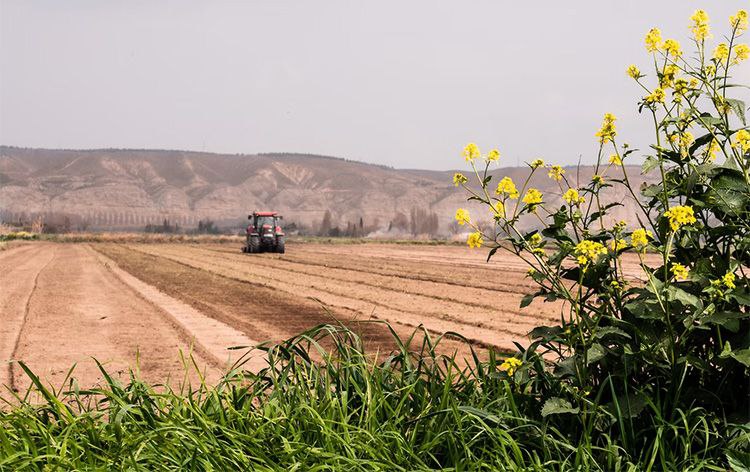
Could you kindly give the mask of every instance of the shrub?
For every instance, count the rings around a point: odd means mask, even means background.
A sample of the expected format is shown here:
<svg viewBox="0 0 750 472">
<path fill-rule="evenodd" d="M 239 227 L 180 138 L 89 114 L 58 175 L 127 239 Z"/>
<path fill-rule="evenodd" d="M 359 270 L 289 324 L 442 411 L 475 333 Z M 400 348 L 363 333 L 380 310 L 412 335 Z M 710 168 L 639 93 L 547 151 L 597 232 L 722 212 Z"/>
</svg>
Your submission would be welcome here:
<svg viewBox="0 0 750 472">
<path fill-rule="evenodd" d="M 602 449 L 614 441 L 630 461 L 670 471 L 690 457 L 720 457 L 726 452 L 730 461 L 748 463 L 750 379 L 750 287 L 746 272 L 750 262 L 750 145 L 744 102 L 730 95 L 740 89 L 731 74 L 736 65 L 748 57 L 748 46 L 737 42 L 748 26 L 744 10 L 731 17 L 728 40 L 709 50 L 709 25 L 706 13 L 699 9 L 692 17 L 694 55 L 686 56 L 677 40 L 663 40 L 659 29 L 651 29 L 645 39 L 655 70 L 651 78 L 632 64 L 626 72 L 645 92 L 637 108 L 654 123 L 655 141 L 644 157 L 643 173 L 658 172 L 658 181 L 637 190 L 630 185 L 626 166 L 638 151 L 617 141 L 616 116 L 607 113 L 596 136 L 600 145 L 593 178 L 577 186 L 560 166 L 548 166 L 541 158 L 529 163 L 530 174 L 545 172 L 558 183 L 563 205 L 553 208 L 548 197 L 524 182 L 519 191 L 510 178 L 501 179 L 495 189 L 489 169 L 499 153 L 492 151 L 483 157 L 477 146 L 470 143 L 463 152 L 477 179 L 476 187 L 461 173 L 453 179 L 470 193 L 470 198 L 486 205 L 495 219 L 498 236 L 490 237 L 474 225 L 466 210 L 459 209 L 455 219 L 476 228 L 467 241 L 471 247 L 490 246 L 490 258 L 499 250 L 508 250 L 529 263 L 529 275 L 539 290 L 523 299 L 522 307 L 536 297 L 565 303 L 560 325 L 540 327 L 531 332 L 532 343 L 518 353 L 519 364 L 510 376 L 522 410 L 561 430 L 571 441 Z M 639 207 L 639 224 L 629 228 L 625 221 L 613 222 L 607 215 L 622 202 L 603 204 L 605 194 L 617 185 L 627 190 Z M 628 278 L 623 271 L 623 257 L 637 256 L 642 272 L 639 278 Z M 533 215 L 541 229 L 523 233 L 518 224 L 522 215 Z M 658 264 L 644 258 L 646 251 L 658 254 Z"/>
<path fill-rule="evenodd" d="M 0 234 L 0 241 L 23 240 L 31 240 L 38 239 L 38 234 L 26 232 L 27 231 L 18 231 L 16 232 L 11 232 L 4 234 Z"/>
</svg>

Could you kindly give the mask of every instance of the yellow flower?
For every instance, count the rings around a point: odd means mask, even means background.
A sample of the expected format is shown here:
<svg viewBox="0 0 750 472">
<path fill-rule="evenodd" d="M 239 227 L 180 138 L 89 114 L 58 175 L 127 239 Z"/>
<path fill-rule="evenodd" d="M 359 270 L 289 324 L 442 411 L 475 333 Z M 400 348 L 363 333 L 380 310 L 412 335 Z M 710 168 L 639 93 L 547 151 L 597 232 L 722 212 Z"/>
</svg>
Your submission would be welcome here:
<svg viewBox="0 0 750 472">
<path fill-rule="evenodd" d="M 468 180 L 466 176 L 465 176 L 461 173 L 455 173 L 453 177 L 453 182 L 455 186 L 458 186 L 467 182 Z"/>
<path fill-rule="evenodd" d="M 691 17 L 692 23 L 693 21 L 691 28 L 693 32 L 694 36 L 697 41 L 702 41 L 708 38 L 711 38 L 709 23 L 709 18 L 706 12 L 701 9 L 697 9 Z"/>
<path fill-rule="evenodd" d="M 681 156 L 684 158 L 688 156 L 690 147 L 694 141 L 694 137 L 691 132 L 686 131 L 680 135 L 680 148 Z"/>
<path fill-rule="evenodd" d="M 542 203 L 543 196 L 541 192 L 534 188 L 529 188 L 522 200 L 522 202 L 533 207 L 538 204 Z"/>
<path fill-rule="evenodd" d="M 747 11 L 743 10 L 739 10 L 735 15 L 730 16 L 730 24 L 733 29 L 736 30 L 736 34 L 740 34 L 748 28 L 748 15 Z"/>
<path fill-rule="evenodd" d="M 600 137 L 600 144 L 605 144 L 606 142 L 613 141 L 617 133 L 616 132 L 615 122 L 616 118 L 612 113 L 606 113 L 604 117 L 603 123 L 600 129 L 595 136 Z"/>
<path fill-rule="evenodd" d="M 530 165 L 532 169 L 536 169 L 540 167 L 543 167 L 545 164 L 544 160 L 540 159 L 534 159 L 536 160 L 532 161 Z"/>
<path fill-rule="evenodd" d="M 721 43 L 714 49 L 713 58 L 719 61 L 725 61 L 729 56 L 729 46 L 725 43 Z"/>
<path fill-rule="evenodd" d="M 660 49 L 662 42 L 661 31 L 657 28 L 652 28 L 647 34 L 645 38 L 645 42 L 646 48 L 648 52 L 654 52 Z"/>
<path fill-rule="evenodd" d="M 673 231 L 677 231 L 681 226 L 696 223 L 696 220 L 692 206 L 674 206 L 665 212 L 664 216 L 668 218 L 670 226 Z"/>
<path fill-rule="evenodd" d="M 640 72 L 639 68 L 635 65 L 630 65 L 627 69 L 627 75 L 634 79 L 636 79 L 640 78 Z"/>
<path fill-rule="evenodd" d="M 677 281 L 683 281 L 687 279 L 689 275 L 689 269 L 678 263 L 672 265 L 671 271 Z"/>
<path fill-rule="evenodd" d="M 742 61 L 747 60 L 750 55 L 750 49 L 747 44 L 737 44 L 734 48 L 735 57 L 732 61 L 732 64 L 737 64 Z"/>
<path fill-rule="evenodd" d="M 746 130 L 739 130 L 735 135 L 735 142 L 731 145 L 734 147 L 741 150 L 743 153 L 750 150 L 750 133 Z"/>
<path fill-rule="evenodd" d="M 665 97 L 665 93 L 662 88 L 658 87 L 649 95 L 645 98 L 646 102 L 651 103 L 664 103 Z"/>
<path fill-rule="evenodd" d="M 609 246 L 612 252 L 616 253 L 621 250 L 625 248 L 627 245 L 626 241 L 623 239 L 621 239 L 617 238 L 619 239 L 614 239 L 609 242 Z"/>
<path fill-rule="evenodd" d="M 713 77 L 716 73 L 716 69 L 715 65 L 711 64 L 710 64 L 706 66 L 704 70 L 707 77 Z"/>
<path fill-rule="evenodd" d="M 548 172 L 548 176 L 552 179 L 556 181 L 560 181 L 562 178 L 563 174 L 565 174 L 565 170 L 560 166 L 556 165 L 551 167 L 550 171 Z"/>
<path fill-rule="evenodd" d="M 467 243 L 470 248 L 477 248 L 481 247 L 482 243 L 482 237 L 481 233 L 477 231 L 470 234 L 467 239 Z"/>
<path fill-rule="evenodd" d="M 512 376 L 517 369 L 522 365 L 522 361 L 514 357 L 510 357 L 505 359 L 505 361 L 501 364 L 500 369 L 502 371 L 506 371 L 507 375 Z"/>
<path fill-rule="evenodd" d="M 649 242 L 649 239 L 653 238 L 652 232 L 643 228 L 639 228 L 634 231 L 631 235 L 631 243 L 634 248 L 639 251 L 645 249 Z"/>
<path fill-rule="evenodd" d="M 488 153 L 487 157 L 487 161 L 497 161 L 500 157 L 500 155 L 499 150 L 495 149 L 493 149 Z"/>
<path fill-rule="evenodd" d="M 736 288 L 735 281 L 736 278 L 734 273 L 728 272 L 721 279 L 726 288 L 731 289 L 729 290 Z"/>
<path fill-rule="evenodd" d="M 716 290 L 716 292 L 712 294 L 713 297 L 717 297 L 720 298 L 724 296 L 724 292 L 725 291 L 721 290 L 722 282 L 721 280 L 711 280 L 710 283 L 712 288 Z"/>
<path fill-rule="evenodd" d="M 469 223 L 470 223 L 470 216 L 468 211 L 464 209 L 460 208 L 456 210 L 455 218 L 459 225 L 463 225 Z"/>
<path fill-rule="evenodd" d="M 717 152 L 719 151 L 720 147 L 719 143 L 718 142 L 715 138 L 713 138 L 707 150 L 707 162 L 711 162 L 715 161 Z"/>
<path fill-rule="evenodd" d="M 593 182 L 595 186 L 599 187 L 603 185 L 605 181 L 603 177 L 600 175 L 595 174 L 595 175 L 592 176 L 592 184 Z"/>
<path fill-rule="evenodd" d="M 667 88 L 671 87 L 675 79 L 677 73 L 680 69 L 675 65 L 670 64 L 665 67 L 662 73 L 660 81 L 660 88 Z"/>
<path fill-rule="evenodd" d="M 579 196 L 579 192 L 575 189 L 571 188 L 564 193 L 563 198 L 568 204 L 573 205 L 577 205 L 582 203 L 586 200 L 583 197 Z"/>
<path fill-rule="evenodd" d="M 601 254 L 606 254 L 607 252 L 606 248 L 601 243 L 588 240 L 584 240 L 577 244 L 575 248 L 575 254 L 577 257 L 577 261 L 580 266 L 585 266 L 591 262 L 595 262 Z"/>
<path fill-rule="evenodd" d="M 665 52 L 668 56 L 670 54 L 676 58 L 680 57 L 682 53 L 681 48 L 679 42 L 673 39 L 668 39 L 664 41 L 663 46 Z"/>
<path fill-rule="evenodd" d="M 609 159 L 609 163 L 614 165 L 617 166 L 622 166 L 622 159 L 616 154 L 612 154 Z"/>
<path fill-rule="evenodd" d="M 540 245 L 543 240 L 543 238 L 540 233 L 535 233 L 529 238 L 528 242 L 531 247 L 536 247 Z"/>
<path fill-rule="evenodd" d="M 480 157 L 481 153 L 478 147 L 475 143 L 470 143 L 465 146 L 462 154 L 466 161 L 470 162 Z"/>
<path fill-rule="evenodd" d="M 505 215 L 505 208 L 503 203 L 498 201 L 491 203 L 491 207 L 493 211 L 495 217 L 504 217 Z"/>
<path fill-rule="evenodd" d="M 514 183 L 511 178 L 506 176 L 499 182 L 495 194 L 506 196 L 512 199 L 518 198 L 519 194 Z"/>
<path fill-rule="evenodd" d="M 680 101 L 682 97 L 686 95 L 690 88 L 687 80 L 682 78 L 675 79 L 674 88 L 674 97 L 675 101 Z"/>
</svg>

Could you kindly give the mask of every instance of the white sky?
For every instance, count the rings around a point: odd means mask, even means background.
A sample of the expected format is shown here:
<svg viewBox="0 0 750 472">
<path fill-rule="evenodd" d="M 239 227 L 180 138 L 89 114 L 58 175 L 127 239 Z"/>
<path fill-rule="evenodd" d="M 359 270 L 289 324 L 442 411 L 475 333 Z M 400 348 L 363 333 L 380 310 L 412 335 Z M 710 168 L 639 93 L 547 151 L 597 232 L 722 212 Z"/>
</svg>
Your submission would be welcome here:
<svg viewBox="0 0 750 472">
<path fill-rule="evenodd" d="M 268 1 L 264 2 L 112 1 L 0 1 L 0 144 L 52 148 L 156 148 L 236 152 L 303 152 L 332 155 L 403 168 L 447 169 L 461 167 L 460 150 L 467 141 L 476 141 L 482 148 L 499 147 L 507 166 L 539 156 L 558 163 L 592 162 L 596 147 L 594 134 L 605 111 L 616 113 L 621 138 L 641 147 L 648 143 L 648 119 L 637 115 L 636 102 L 641 92 L 623 70 L 632 62 L 645 69 L 650 60 L 642 45 L 645 32 L 654 25 L 689 48 L 689 16 L 699 6 L 709 11 L 717 41 L 728 28 L 728 15 L 750 6 L 748 1 L 695 2 L 690 0 L 537 2 L 503 1 Z M 750 84 L 750 66 L 738 68 L 739 81 Z"/>
</svg>

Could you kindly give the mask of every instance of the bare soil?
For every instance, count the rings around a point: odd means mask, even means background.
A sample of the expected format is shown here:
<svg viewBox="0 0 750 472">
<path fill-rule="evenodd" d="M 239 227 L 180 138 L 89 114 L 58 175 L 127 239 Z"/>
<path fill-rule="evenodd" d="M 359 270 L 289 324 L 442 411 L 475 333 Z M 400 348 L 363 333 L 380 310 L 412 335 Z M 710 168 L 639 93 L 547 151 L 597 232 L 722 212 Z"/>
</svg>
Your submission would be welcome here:
<svg viewBox="0 0 750 472">
<path fill-rule="evenodd" d="M 29 245 L 0 254 L 0 271 L 3 275 L 0 303 L 4 326 L 0 342 L 3 347 L 2 359 L 6 366 L 0 383 L 16 391 L 24 392 L 30 381 L 16 362 L 6 362 L 11 359 L 22 361 L 48 384 L 57 389 L 62 388 L 70 368 L 74 366 L 73 376 L 81 389 L 102 382 L 102 376 L 93 358 L 102 363 L 111 374 L 127 381 L 131 369 L 137 370 L 143 379 L 156 383 L 181 384 L 186 371 L 179 354 L 181 349 L 186 357 L 191 354 L 190 346 L 159 308 L 139 297 L 119 280 L 82 245 L 58 245 L 41 243 Z M 196 363 L 205 367 L 213 364 L 195 353 Z M 189 372 L 188 377 L 196 377 L 195 373 Z"/>
<path fill-rule="evenodd" d="M 381 244 L 289 244 L 287 254 L 242 254 L 236 244 L 142 244 L 128 243 L 60 244 L 36 242 L 14 246 L 0 253 L 0 384 L 20 391 L 30 384 L 19 365 L 9 360 L 21 360 L 50 384 L 59 388 L 74 364 L 74 376 L 79 386 L 91 386 L 103 380 L 92 357 L 104 363 L 108 369 L 126 381 L 130 369 L 137 369 L 142 378 L 157 383 L 199 380 L 195 371 L 186 375 L 179 351 L 190 354 L 212 381 L 233 361 L 225 347 L 281 341 L 322 323 L 342 323 L 359 333 L 372 351 L 389 352 L 396 347 L 389 329 L 378 321 L 387 320 L 399 336 L 406 337 L 423 328 L 433 336 L 447 335 L 438 348 L 444 354 L 469 357 L 472 349 L 490 346 L 513 351 L 515 342 L 528 343 L 527 334 L 534 326 L 557 323 L 564 314 L 562 304 L 537 301 L 520 310 L 521 297 L 535 289 L 526 276 L 526 267 L 522 260 L 499 252 L 491 262 L 486 262 L 486 252 L 461 247 Z M 624 273 L 637 279 L 639 259 L 625 258 Z M 256 356 L 253 370 L 262 365 L 262 356 Z M 471 345 L 458 341 L 457 333 L 471 341 Z"/>
</svg>

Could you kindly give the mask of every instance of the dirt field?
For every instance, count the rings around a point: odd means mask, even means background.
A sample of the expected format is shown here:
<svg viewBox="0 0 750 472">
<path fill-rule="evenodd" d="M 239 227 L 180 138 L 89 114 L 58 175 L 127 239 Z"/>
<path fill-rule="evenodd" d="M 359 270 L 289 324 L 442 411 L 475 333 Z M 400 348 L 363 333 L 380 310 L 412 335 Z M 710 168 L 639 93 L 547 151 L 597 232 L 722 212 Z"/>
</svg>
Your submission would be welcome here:
<svg viewBox="0 0 750 472">
<path fill-rule="evenodd" d="M 521 261 L 500 254 L 489 264 L 485 262 L 486 252 L 461 247 L 378 244 L 339 245 L 309 244 L 290 245 L 287 254 L 242 255 L 236 245 L 178 244 L 79 244 L 28 243 L 0 252 L 0 362 L 0 383 L 19 390 L 29 384 L 19 366 L 6 360 L 22 360 L 53 385 L 59 386 L 72 365 L 77 364 L 75 375 L 80 385 L 92 385 L 101 380 L 93 356 L 124 377 L 137 362 L 141 376 L 153 382 L 182 379 L 184 368 L 178 351 L 191 353 L 211 380 L 232 361 L 225 347 L 281 340 L 321 323 L 340 321 L 360 333 L 372 348 L 389 352 L 394 346 L 386 326 L 366 320 L 388 320 L 399 335 L 408 336 L 421 325 L 434 335 L 459 332 L 479 348 L 489 346 L 513 350 L 513 341 L 525 342 L 527 331 L 540 324 L 554 323 L 560 318 L 560 305 L 537 301 L 523 310 L 518 309 L 521 297 L 532 289 Z M 470 355 L 470 349 L 463 343 L 448 339 L 440 349 L 447 354 Z M 262 358 L 255 355 L 253 366 L 262 365 Z M 635 262 L 630 260 L 626 270 L 635 271 Z"/>
</svg>

